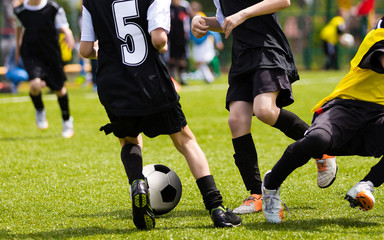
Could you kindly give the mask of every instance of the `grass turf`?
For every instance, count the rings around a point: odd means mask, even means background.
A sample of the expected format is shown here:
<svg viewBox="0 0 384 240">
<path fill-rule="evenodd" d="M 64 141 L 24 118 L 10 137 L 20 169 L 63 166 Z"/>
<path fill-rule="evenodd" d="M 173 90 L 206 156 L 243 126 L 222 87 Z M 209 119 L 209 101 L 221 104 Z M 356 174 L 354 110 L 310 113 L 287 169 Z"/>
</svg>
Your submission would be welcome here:
<svg viewBox="0 0 384 240">
<path fill-rule="evenodd" d="M 208 214 L 204 208 L 199 191 L 183 157 L 173 146 L 168 136 L 162 136 L 152 139 L 144 138 L 144 164 L 160 163 L 169 166 L 178 173 L 183 185 L 183 194 L 180 202 L 174 210 L 157 218 L 155 230 L 147 231 L 138 231 L 133 224 L 127 179 L 120 158 L 120 149 L 117 139 L 111 135 L 106 136 L 97 129 L 109 121 L 96 95 L 91 89 L 78 86 L 70 80 L 68 84 L 71 109 L 75 124 L 75 136 L 71 139 L 62 139 L 61 134 L 61 123 L 59 107 L 55 97 L 48 94 L 43 95 L 50 127 L 45 132 L 36 129 L 32 104 L 29 99 L 26 84 L 22 85 L 17 95 L 0 94 L 0 158 L 0 239 L 192 239 L 304 239 L 384 239 L 384 211 L 382 187 L 375 190 L 376 204 L 372 211 L 365 212 L 350 208 L 347 201 L 343 200 L 346 192 L 361 179 L 379 159 L 352 156 L 338 158 L 339 171 L 335 183 L 327 189 L 318 188 L 316 182 L 316 167 L 313 160 L 290 175 L 281 187 L 281 198 L 289 207 L 290 217 L 286 211 L 283 224 L 275 225 L 267 223 L 261 213 L 242 216 L 243 226 L 232 229 L 215 229 Z M 212 84 L 193 82 L 180 92 L 182 106 L 190 126 L 209 161 L 210 167 L 227 206 L 234 209 L 248 196 L 232 157 L 233 153 L 229 128 L 227 122 L 228 113 L 224 107 L 227 84 L 225 74 Z M 296 102 L 288 108 L 309 123 L 311 119 L 310 109 L 323 97 L 330 93 L 346 72 L 302 72 L 300 81 L 292 85 Z M 259 157 L 259 162 L 262 175 L 271 168 L 292 141 L 277 130 L 267 126 L 254 119 L 252 130 Z"/>
</svg>

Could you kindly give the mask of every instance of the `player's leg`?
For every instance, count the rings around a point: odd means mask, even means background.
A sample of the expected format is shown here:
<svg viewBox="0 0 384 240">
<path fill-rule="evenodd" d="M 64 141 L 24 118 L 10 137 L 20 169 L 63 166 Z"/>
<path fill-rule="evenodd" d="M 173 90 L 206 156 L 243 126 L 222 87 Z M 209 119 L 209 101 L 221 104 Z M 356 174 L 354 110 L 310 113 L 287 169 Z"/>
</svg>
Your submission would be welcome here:
<svg viewBox="0 0 384 240">
<path fill-rule="evenodd" d="M 319 128 L 320 129 L 315 129 L 310 132 L 303 138 L 288 146 L 283 155 L 268 174 L 264 177 L 263 186 L 263 209 L 264 215 L 269 222 L 276 223 L 281 222 L 283 217 L 282 212 L 282 208 L 279 196 L 280 188 L 281 185 L 288 176 L 296 169 L 307 163 L 312 157 L 321 156 L 331 145 L 332 139 L 329 133 L 323 129 Z"/>
<path fill-rule="evenodd" d="M 277 98 L 280 92 L 268 92 L 256 96 L 254 102 L 254 112 L 257 118 L 263 122 L 272 126 L 273 127 L 278 129 L 282 132 L 288 137 L 292 138 L 293 140 L 297 140 L 303 137 L 305 132 L 310 126 L 295 114 L 282 108 L 278 108 L 276 104 Z M 317 169 L 317 182 L 319 187 L 324 188 L 328 187 L 332 184 L 336 177 L 337 170 L 336 157 L 327 155 L 324 154 L 322 157 L 316 159 Z"/>
<path fill-rule="evenodd" d="M 250 196 L 247 197 L 239 207 L 234 209 L 234 212 L 238 214 L 246 214 L 261 211 L 261 179 L 259 170 L 257 153 L 251 133 L 251 126 L 253 113 L 252 110 L 252 104 L 244 101 L 234 101 L 229 104 L 230 113 L 229 115 L 228 122 L 232 136 L 232 142 L 235 153 L 233 156 L 247 190 L 250 191 Z"/>
<path fill-rule="evenodd" d="M 208 162 L 205 155 L 199 146 L 192 132 L 187 125 L 181 130 L 182 131 L 169 135 L 178 151 L 184 156 L 192 173 L 196 180 L 199 189 L 202 195 L 205 206 L 210 213 L 212 219 L 216 227 L 231 227 L 241 225 L 241 219 L 230 210 L 224 207 L 221 193 L 217 188 L 214 178 L 210 173 Z"/>
<path fill-rule="evenodd" d="M 148 186 L 145 180 L 145 178 L 142 172 L 143 168 L 142 151 L 142 136 L 138 135 L 137 137 L 131 137 L 119 138 L 120 143 L 122 147 L 121 152 L 121 158 L 127 175 L 131 190 L 132 206 L 133 215 L 133 219 L 135 226 L 139 229 L 143 229 L 147 230 L 151 229 L 155 227 L 155 219 L 153 211 L 150 205 L 149 193 Z"/>
<path fill-rule="evenodd" d="M 65 86 L 63 86 L 60 90 L 56 91 L 55 91 L 61 111 L 62 115 L 62 122 L 63 126 L 62 135 L 65 138 L 71 138 L 74 134 L 73 121 L 73 117 L 70 116 L 69 99 L 67 90 Z"/>
<path fill-rule="evenodd" d="M 370 169 L 369 173 L 359 182 L 347 192 L 345 199 L 349 201 L 352 208 L 358 206 L 362 210 L 371 210 L 375 203 L 375 199 L 373 195 L 374 189 L 380 186 L 384 183 L 384 157 L 382 157 L 380 161 Z M 380 117 L 375 123 L 372 123 L 363 131 L 365 135 L 360 138 L 365 138 L 365 144 L 358 144 L 361 145 L 365 145 L 365 150 L 369 155 L 378 156 L 383 156 L 384 152 L 384 145 L 382 141 L 382 137 L 384 133 L 384 117 Z"/>
<path fill-rule="evenodd" d="M 355 207 L 359 206 L 360 210 L 370 210 L 374 207 L 375 199 L 373 195 L 374 187 L 378 187 L 382 185 L 384 181 L 383 173 L 384 171 L 384 157 L 383 156 L 379 162 L 376 165 L 372 167 L 369 173 L 360 181 L 347 192 L 345 199 L 349 201 L 351 207 Z"/>
<path fill-rule="evenodd" d="M 200 63 L 197 68 L 203 75 L 204 79 L 207 83 L 211 83 L 214 82 L 214 76 L 209 67 L 207 63 Z"/>
<path fill-rule="evenodd" d="M 291 112 L 281 108 L 277 107 L 276 102 L 279 92 L 275 91 L 276 92 L 269 92 L 260 94 L 255 97 L 253 106 L 253 110 L 256 117 L 263 122 L 276 128 L 283 132 L 287 136 L 295 140 L 297 140 L 303 137 L 306 130 L 308 129 L 309 125 L 306 123 L 295 114 Z"/>
<path fill-rule="evenodd" d="M 43 130 L 48 128 L 48 122 L 46 118 L 46 114 L 43 101 L 42 100 L 41 87 L 42 89 L 42 80 L 39 78 L 34 78 L 29 81 L 30 89 L 30 96 L 35 109 L 36 121 L 37 126 L 38 128 Z"/>
</svg>

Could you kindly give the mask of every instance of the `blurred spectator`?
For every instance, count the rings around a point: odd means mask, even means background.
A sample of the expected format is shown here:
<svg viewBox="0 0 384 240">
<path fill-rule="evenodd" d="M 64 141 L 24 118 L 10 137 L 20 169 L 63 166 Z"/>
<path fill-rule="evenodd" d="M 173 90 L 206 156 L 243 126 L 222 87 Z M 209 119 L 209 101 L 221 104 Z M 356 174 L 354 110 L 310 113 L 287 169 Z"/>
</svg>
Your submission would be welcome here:
<svg viewBox="0 0 384 240">
<path fill-rule="evenodd" d="M 332 69 L 338 70 L 339 69 L 338 58 L 338 48 L 339 36 L 343 33 L 344 33 L 346 27 L 344 18 L 340 16 L 335 16 L 329 21 L 321 31 L 320 33 L 320 37 L 323 42 L 323 48 L 325 55 L 326 59 L 324 68 L 327 70 Z"/>
<path fill-rule="evenodd" d="M 208 30 L 208 34 L 200 38 L 194 37 L 192 33 L 191 35 L 192 49 L 192 53 L 193 57 L 196 67 L 196 71 L 198 71 L 206 82 L 211 83 L 214 81 L 214 76 L 210 69 L 208 65 L 213 61 L 216 55 L 215 48 L 215 39 L 219 50 L 223 49 L 223 44 L 219 33 L 214 33 Z M 191 7 L 193 16 L 198 15 L 202 16 L 206 16 L 202 11 L 202 5 L 196 1 L 191 1 Z"/>
<path fill-rule="evenodd" d="M 1 54 L 0 65 L 4 63 L 6 58 L 12 49 L 14 44 L 15 38 L 15 28 L 16 26 L 13 11 L 13 7 L 16 6 L 19 1 L 11 0 L 1 0 L 1 4 L 2 4 L 1 8 L 2 10 L 1 15 L 2 19 L 1 34 Z"/>
<path fill-rule="evenodd" d="M 184 72 L 186 71 L 187 63 L 187 58 L 186 45 L 189 39 L 189 28 L 190 18 L 187 10 L 185 6 L 183 5 L 181 0 L 172 0 L 170 11 L 171 17 L 171 27 L 170 31 L 168 35 L 169 39 L 169 57 L 168 66 L 170 74 L 179 82 L 184 85 L 186 84 L 186 80 L 182 78 Z"/>
<path fill-rule="evenodd" d="M 219 57 L 219 51 L 222 51 L 224 48 L 224 44 L 221 37 L 220 33 L 216 32 L 211 32 L 212 35 L 214 39 L 215 49 L 215 55 L 211 62 L 210 63 L 210 67 L 211 65 L 216 78 L 217 77 L 220 76 L 221 72 L 221 67 Z"/>
</svg>

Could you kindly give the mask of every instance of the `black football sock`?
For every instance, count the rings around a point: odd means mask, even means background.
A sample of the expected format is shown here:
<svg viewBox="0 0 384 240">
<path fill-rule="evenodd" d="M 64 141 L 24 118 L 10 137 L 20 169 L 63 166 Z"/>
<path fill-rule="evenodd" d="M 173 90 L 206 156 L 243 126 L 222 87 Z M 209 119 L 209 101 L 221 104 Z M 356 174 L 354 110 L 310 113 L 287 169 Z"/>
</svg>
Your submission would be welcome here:
<svg viewBox="0 0 384 240">
<path fill-rule="evenodd" d="M 306 123 L 295 114 L 291 112 L 284 109 L 280 109 L 280 113 L 276 122 L 273 126 L 281 131 L 287 136 L 295 140 L 301 139 L 304 135 L 305 131 L 309 128 L 309 125 Z"/>
<path fill-rule="evenodd" d="M 68 94 L 63 95 L 65 96 L 59 97 L 58 96 L 58 101 L 62 114 L 62 119 L 64 120 L 68 120 L 70 117 L 69 105 Z"/>
<path fill-rule="evenodd" d="M 44 110 L 44 105 L 42 100 L 42 96 L 41 91 L 38 95 L 34 96 L 30 93 L 30 97 L 34 106 L 37 111 L 41 111 Z"/>
<path fill-rule="evenodd" d="M 217 188 L 215 182 L 215 181 L 212 175 L 207 175 L 196 180 L 196 182 L 200 191 L 202 195 L 203 199 L 206 209 L 210 211 L 214 208 L 218 207 L 223 204 L 222 196 L 220 192 Z"/>
<path fill-rule="evenodd" d="M 382 157 L 380 161 L 374 166 L 371 168 L 370 172 L 366 175 L 362 181 L 370 181 L 373 183 L 374 187 L 378 187 L 383 184 L 384 180 L 384 179 L 382 176 L 384 172 L 384 157 Z"/>
<path fill-rule="evenodd" d="M 233 145 L 235 153 L 234 155 L 235 163 L 238 168 L 243 180 L 247 190 L 251 192 L 251 194 L 261 194 L 261 186 L 262 182 L 258 165 L 258 159 L 256 149 L 250 132 L 249 134 L 233 139 L 232 140 Z"/>
<path fill-rule="evenodd" d="M 133 144 L 127 144 L 122 147 L 121 154 L 121 159 L 123 163 L 129 182 L 131 185 L 133 181 L 139 179 L 144 179 L 144 175 L 142 173 L 143 167 L 142 154 L 140 146 Z"/>
</svg>

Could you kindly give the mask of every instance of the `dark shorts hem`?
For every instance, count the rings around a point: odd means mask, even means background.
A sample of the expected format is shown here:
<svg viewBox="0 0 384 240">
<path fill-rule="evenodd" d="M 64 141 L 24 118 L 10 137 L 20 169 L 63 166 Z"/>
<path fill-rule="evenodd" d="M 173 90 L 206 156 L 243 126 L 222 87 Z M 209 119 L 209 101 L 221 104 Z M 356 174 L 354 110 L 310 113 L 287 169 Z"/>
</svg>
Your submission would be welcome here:
<svg viewBox="0 0 384 240">
<path fill-rule="evenodd" d="M 120 138 L 131 137 L 137 137 L 141 132 L 149 138 L 153 138 L 159 135 L 168 135 L 176 133 L 181 131 L 187 124 L 185 116 L 181 108 L 181 104 L 177 104 L 177 105 L 171 108 L 166 109 L 163 111 L 148 115 L 142 116 L 117 116 L 111 113 L 107 113 L 111 123 L 101 127 L 100 130 L 105 132 L 107 134 L 113 133 L 116 137 Z"/>
<path fill-rule="evenodd" d="M 292 104 L 294 100 L 292 92 L 291 83 L 286 72 L 282 69 L 258 69 L 258 70 L 237 76 L 229 79 L 229 87 L 227 92 L 226 103 L 226 109 L 229 110 L 229 106 L 230 102 L 237 101 L 253 102 L 254 98 L 258 95 L 263 93 L 280 91 L 280 92 L 276 100 L 276 105 L 279 107 L 284 107 Z"/>
</svg>

